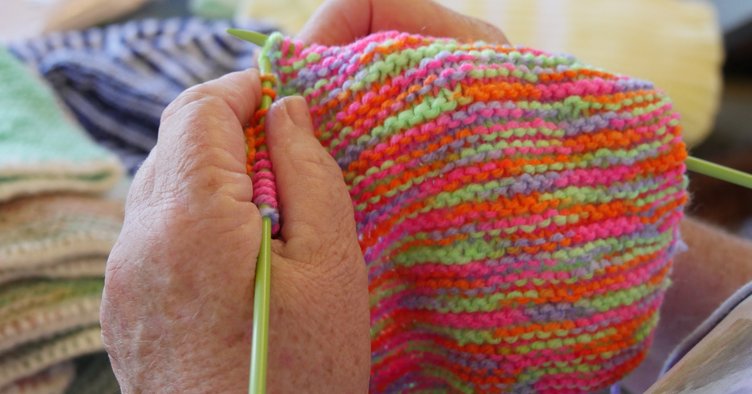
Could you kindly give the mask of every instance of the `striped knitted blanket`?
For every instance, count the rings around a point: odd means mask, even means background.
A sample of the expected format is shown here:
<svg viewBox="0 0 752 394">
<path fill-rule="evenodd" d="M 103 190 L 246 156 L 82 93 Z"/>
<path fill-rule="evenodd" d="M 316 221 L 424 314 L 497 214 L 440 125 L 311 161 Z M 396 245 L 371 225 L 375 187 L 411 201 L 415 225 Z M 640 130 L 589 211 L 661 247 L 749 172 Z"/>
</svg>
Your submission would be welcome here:
<svg viewBox="0 0 752 394">
<path fill-rule="evenodd" d="M 671 258 L 681 244 L 677 227 L 687 200 L 683 145 L 678 118 L 668 97 L 650 83 L 602 71 L 569 57 L 533 50 L 383 31 L 343 47 L 309 46 L 275 33 L 269 40 L 264 54 L 271 60 L 280 95 L 302 94 L 308 102 L 319 139 L 341 167 L 353 201 L 361 246 L 368 266 L 371 299 L 372 357 L 372 392 L 436 391 L 479 392 L 592 392 L 614 383 L 638 365 L 649 348 L 671 268 Z M 255 188 L 257 202 L 274 200 L 274 190 Z"/>
</svg>

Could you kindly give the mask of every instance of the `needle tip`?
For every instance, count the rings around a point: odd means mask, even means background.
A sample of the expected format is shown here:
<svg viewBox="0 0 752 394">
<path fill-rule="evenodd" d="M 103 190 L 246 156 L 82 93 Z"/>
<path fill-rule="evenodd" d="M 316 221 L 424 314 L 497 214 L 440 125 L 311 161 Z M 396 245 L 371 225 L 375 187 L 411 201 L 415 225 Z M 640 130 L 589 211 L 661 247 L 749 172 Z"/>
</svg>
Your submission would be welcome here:
<svg viewBox="0 0 752 394">
<path fill-rule="evenodd" d="M 242 30 L 240 29 L 231 28 L 227 29 L 227 33 L 237 38 L 250 42 L 259 46 L 264 46 L 268 38 L 268 36 L 258 32 Z"/>
</svg>

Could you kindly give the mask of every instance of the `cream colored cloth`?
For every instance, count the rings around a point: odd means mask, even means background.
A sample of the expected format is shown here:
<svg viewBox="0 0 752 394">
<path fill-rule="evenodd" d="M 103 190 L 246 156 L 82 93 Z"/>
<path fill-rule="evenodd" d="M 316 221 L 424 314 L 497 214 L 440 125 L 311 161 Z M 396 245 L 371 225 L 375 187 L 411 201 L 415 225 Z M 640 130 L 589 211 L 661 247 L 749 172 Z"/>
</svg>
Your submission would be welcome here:
<svg viewBox="0 0 752 394">
<path fill-rule="evenodd" d="M 570 53 L 585 63 L 654 82 L 671 96 L 683 118 L 685 140 L 691 145 L 699 143 L 711 130 L 718 107 L 721 87 L 721 67 L 723 59 L 721 33 L 712 4 L 706 1 L 660 0 L 437 0 L 441 3 L 462 13 L 483 19 L 501 28 L 515 45 L 525 45 L 549 51 Z M 289 33 L 296 33 L 323 0 L 244 0 L 239 9 L 240 15 L 264 19 L 279 24 Z"/>
<path fill-rule="evenodd" d="M 115 18 L 135 10 L 149 0 L 119 0 L 115 1 L 105 0 L 1 0 L 0 5 L 0 42 L 20 39 L 39 35 L 44 33 L 89 27 Z"/>
</svg>

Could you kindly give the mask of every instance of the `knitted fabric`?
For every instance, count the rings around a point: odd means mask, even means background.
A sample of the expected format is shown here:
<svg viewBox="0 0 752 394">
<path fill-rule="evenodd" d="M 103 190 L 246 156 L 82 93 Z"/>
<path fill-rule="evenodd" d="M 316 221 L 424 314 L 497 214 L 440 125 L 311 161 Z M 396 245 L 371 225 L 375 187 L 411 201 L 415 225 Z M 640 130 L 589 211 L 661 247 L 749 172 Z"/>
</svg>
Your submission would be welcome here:
<svg viewBox="0 0 752 394">
<path fill-rule="evenodd" d="M 73 329 L 98 323 L 100 300 L 103 287 L 102 278 L 85 278 L 87 279 L 21 281 L 3 286 L 0 290 L 0 355 L 14 353 L 16 349 L 30 343 Z"/>
<path fill-rule="evenodd" d="M 686 200 L 685 151 L 677 116 L 668 98 L 651 84 L 590 67 L 568 56 L 550 54 L 532 49 L 471 43 L 384 31 L 342 47 L 306 46 L 275 33 L 269 40 L 264 54 L 270 58 L 281 95 L 301 94 L 307 100 L 319 140 L 340 165 L 353 202 L 360 244 L 368 267 L 371 300 L 372 356 L 371 392 L 437 391 L 470 392 L 591 392 L 616 382 L 644 359 L 657 322 L 674 252 L 679 244 L 678 226 Z"/>
<path fill-rule="evenodd" d="M 113 155 L 89 141 L 84 132 L 71 123 L 57 105 L 53 93 L 30 73 L 11 55 L 4 48 L 0 48 L 0 141 L 0 202 L 19 195 L 62 190 L 97 192 L 108 190 L 117 180 L 121 171 L 120 165 Z"/>
<path fill-rule="evenodd" d="M 61 194 L 20 198 L 0 204 L 0 392 L 62 392 L 71 380 L 45 380 L 44 375 L 31 377 L 41 370 L 68 360 L 80 354 L 103 350 L 101 344 L 66 338 L 65 334 L 87 327 L 97 328 L 105 264 L 109 251 L 117 238 L 122 223 L 123 203 L 83 195 Z"/>
<path fill-rule="evenodd" d="M 0 284 L 12 279 L 37 276 L 70 277 L 79 273 L 84 277 L 95 273 L 102 278 L 107 255 L 117 239 L 123 221 L 123 207 L 121 202 L 111 201 L 93 197 L 61 194 L 62 195 L 46 195 L 19 199 L 0 205 Z M 93 267 L 93 261 L 98 262 L 98 268 Z"/>
<path fill-rule="evenodd" d="M 116 152 L 129 170 L 134 173 L 156 142 L 160 118 L 165 107 L 183 91 L 192 86 L 244 68 L 259 50 L 256 46 L 230 37 L 225 32 L 228 27 L 239 27 L 270 32 L 269 26 L 254 22 L 239 24 L 223 21 L 209 21 L 198 18 L 172 18 L 167 20 L 146 19 L 84 30 L 56 33 L 13 43 L 9 47 L 12 53 L 44 77 L 72 111 L 87 131 L 101 144 Z"/>
<path fill-rule="evenodd" d="M 66 388 L 70 385 L 73 380 L 75 373 L 75 369 L 72 362 L 64 362 L 27 378 L 22 379 L 12 384 L 6 386 L 0 389 L 0 394 L 61 394 L 66 392 Z"/>
</svg>

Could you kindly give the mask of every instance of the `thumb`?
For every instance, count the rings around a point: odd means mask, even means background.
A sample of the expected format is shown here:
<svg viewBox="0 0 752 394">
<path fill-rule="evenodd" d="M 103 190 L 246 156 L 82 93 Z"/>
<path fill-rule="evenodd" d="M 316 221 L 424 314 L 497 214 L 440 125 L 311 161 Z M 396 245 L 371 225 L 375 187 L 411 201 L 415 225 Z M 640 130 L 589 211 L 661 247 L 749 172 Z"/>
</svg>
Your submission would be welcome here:
<svg viewBox="0 0 752 394">
<path fill-rule="evenodd" d="M 333 256 L 320 256 L 323 251 L 336 249 L 351 245 L 358 246 L 352 204 L 340 168 L 315 137 L 307 104 L 302 97 L 287 97 L 273 105 L 267 118 L 267 141 L 277 182 L 282 224 L 281 230 L 285 245 L 285 257 L 303 261 L 312 261 L 314 257 L 319 258 Z"/>
</svg>

